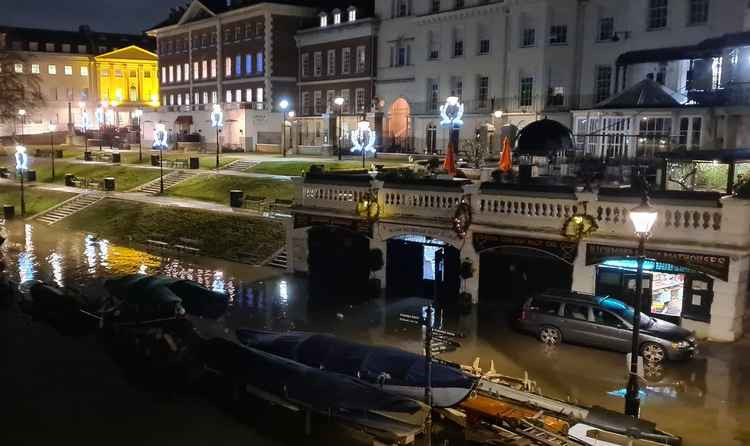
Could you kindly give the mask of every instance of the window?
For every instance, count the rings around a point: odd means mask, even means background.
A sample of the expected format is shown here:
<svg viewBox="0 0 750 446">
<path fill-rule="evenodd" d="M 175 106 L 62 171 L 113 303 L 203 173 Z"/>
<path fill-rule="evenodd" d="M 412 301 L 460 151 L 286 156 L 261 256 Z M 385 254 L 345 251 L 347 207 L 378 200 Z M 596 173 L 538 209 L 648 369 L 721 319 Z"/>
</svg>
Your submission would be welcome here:
<svg viewBox="0 0 750 446">
<path fill-rule="evenodd" d="M 232 61 L 231 57 L 226 57 L 225 60 L 225 69 L 224 71 L 225 77 L 230 77 L 232 73 Z"/>
<path fill-rule="evenodd" d="M 242 102 L 242 93 L 241 89 L 236 89 L 234 98 L 235 102 Z"/>
<path fill-rule="evenodd" d="M 212 31 L 210 34 L 210 46 L 215 46 L 217 43 L 217 33 L 216 31 Z M 204 47 L 206 46 L 204 43 Z"/>
<path fill-rule="evenodd" d="M 51 64 L 49 65 L 48 66 L 48 74 L 51 75 L 56 75 L 56 65 L 52 64 Z M 102 76 L 104 77 L 108 75 L 108 72 L 103 70 L 102 72 Z"/>
<path fill-rule="evenodd" d="M 397 17 L 403 17 L 408 15 L 409 14 L 408 7 L 408 0 L 396 0 L 396 10 L 394 15 Z"/>
<path fill-rule="evenodd" d="M 252 36 L 253 28 L 252 24 L 248 23 L 246 24 L 245 25 L 245 39 L 250 39 Z"/>
<path fill-rule="evenodd" d="M 343 113 L 350 113 L 350 91 L 347 89 L 342 89 L 341 92 L 341 96 L 344 100 L 344 102 L 342 106 L 343 110 Z"/>
<path fill-rule="evenodd" d="M 69 53 L 71 50 L 71 45 L 68 43 L 63 43 L 62 46 L 62 52 L 64 52 Z"/>
<path fill-rule="evenodd" d="M 174 66 L 169 66 L 168 71 L 169 75 L 168 79 L 170 84 L 171 83 L 174 82 Z"/>
<path fill-rule="evenodd" d="M 461 77 L 453 76 L 451 78 L 451 88 L 450 95 L 458 97 L 460 102 L 462 100 L 463 86 L 463 81 Z"/>
<path fill-rule="evenodd" d="M 14 72 L 17 73 L 23 73 L 23 64 L 17 63 L 15 64 L 14 65 Z"/>
<path fill-rule="evenodd" d="M 611 40 L 614 36 L 614 17 L 603 17 L 599 19 L 599 24 L 598 41 L 606 41 Z"/>
<path fill-rule="evenodd" d="M 53 43 L 46 43 L 45 46 L 45 50 L 49 52 L 54 52 L 55 50 L 55 44 Z"/>
<path fill-rule="evenodd" d="M 202 103 L 204 104 L 208 104 L 208 92 L 206 91 L 204 91 L 202 95 Z"/>
<path fill-rule="evenodd" d="M 351 22 L 356 20 L 357 16 L 356 12 L 357 12 L 355 7 L 351 6 L 348 9 L 348 21 Z"/>
<path fill-rule="evenodd" d="M 702 117 L 681 117 L 678 137 L 679 149 L 696 150 L 700 149 L 701 139 L 702 121 Z"/>
<path fill-rule="evenodd" d="M 171 93 L 169 97 L 170 105 L 175 105 L 175 101 L 173 93 L 172 95 Z"/>
<path fill-rule="evenodd" d="M 260 22 L 256 24 L 256 36 L 260 36 L 263 34 L 264 24 L 261 22 Z"/>
<path fill-rule="evenodd" d="M 185 93 L 184 96 L 184 101 L 185 105 L 190 105 L 190 97 L 189 93 Z"/>
<path fill-rule="evenodd" d="M 208 38 L 207 34 L 202 34 L 201 39 L 201 45 L 199 45 L 203 48 L 207 47 L 208 43 Z M 212 43 L 212 46 L 215 41 L 215 34 L 212 33 L 211 38 L 211 45 Z"/>
<path fill-rule="evenodd" d="M 460 9 L 464 7 L 465 5 L 465 1 L 463 0 L 455 0 L 455 5 L 454 3 L 455 9 Z"/>
<path fill-rule="evenodd" d="M 671 137 L 672 121 L 672 117 L 651 117 L 647 116 L 640 119 L 639 124 L 638 141 L 638 155 L 653 154 L 656 152 L 665 150 L 667 145 L 670 141 Z"/>
<path fill-rule="evenodd" d="M 226 103 L 232 103 L 232 92 L 231 90 L 227 90 L 225 93 L 226 99 Z"/>
<path fill-rule="evenodd" d="M 401 44 L 395 47 L 391 47 L 391 66 L 402 66 L 409 65 L 410 59 L 410 46 Z"/>
<path fill-rule="evenodd" d="M 557 86 L 551 85 L 548 89 L 547 102 L 547 106 L 563 106 L 565 101 L 565 86 Z"/>
<path fill-rule="evenodd" d="M 327 75 L 332 76 L 336 74 L 335 54 L 335 50 L 328 50 L 327 55 Z"/>
<path fill-rule="evenodd" d="M 208 78 L 208 62 L 207 60 L 203 60 L 202 63 L 202 78 L 204 79 Z"/>
<path fill-rule="evenodd" d="M 454 30 L 454 38 L 453 53 L 453 57 L 458 57 L 463 56 L 464 52 L 464 47 L 463 36 L 461 30 Z"/>
<path fill-rule="evenodd" d="M 151 78 L 151 72 L 149 71 L 144 71 L 143 73 L 143 77 L 149 79 Z"/>
<path fill-rule="evenodd" d="M 234 30 L 234 40 L 236 41 L 240 41 L 242 36 L 241 29 L 241 27 L 240 26 L 236 26 Z"/>
<path fill-rule="evenodd" d="M 534 298 L 529 307 L 529 311 L 549 315 L 559 315 L 560 302 L 556 301 L 539 299 Z"/>
<path fill-rule="evenodd" d="M 441 0 L 432 0 L 431 5 L 431 11 L 432 13 L 436 13 L 440 12 L 441 4 Z"/>
<path fill-rule="evenodd" d="M 177 105 L 182 105 L 182 97 L 179 93 L 177 96 Z"/>
<path fill-rule="evenodd" d="M 262 104 L 264 100 L 264 91 L 262 87 L 258 87 L 257 89 L 256 87 L 256 94 L 255 101 Z"/>
<path fill-rule="evenodd" d="M 315 52 L 313 56 L 313 73 L 315 77 L 317 77 L 321 76 L 322 72 L 322 53 L 320 52 Z"/>
<path fill-rule="evenodd" d="M 252 54 L 246 54 L 245 59 L 245 73 L 248 75 L 252 73 L 252 66 L 253 58 Z"/>
<path fill-rule="evenodd" d="M 213 90 L 211 93 L 211 100 L 212 104 L 217 104 L 218 102 L 218 94 L 216 90 Z"/>
<path fill-rule="evenodd" d="M 326 15 L 323 13 L 320 17 L 320 27 L 326 27 L 328 23 L 327 19 L 327 15 Z"/>
<path fill-rule="evenodd" d="M 348 74 L 350 73 L 351 53 L 351 48 L 347 47 L 346 48 L 342 48 L 342 69 L 341 67 L 342 74 Z"/>
<path fill-rule="evenodd" d="M 77 48 L 77 52 L 80 53 L 86 53 L 87 51 L 87 46 L 85 45 L 78 45 Z"/>
<path fill-rule="evenodd" d="M 84 76 L 82 77 L 88 76 L 89 72 L 88 71 L 88 67 L 86 66 L 81 66 L 80 69 L 80 76 Z"/>
<path fill-rule="evenodd" d="M 29 51 L 38 51 L 38 42 L 29 42 Z"/>
<path fill-rule="evenodd" d="M 365 72 L 366 55 L 364 46 L 358 46 L 356 49 L 356 73 L 361 73 Z"/>
<path fill-rule="evenodd" d="M 182 72 L 181 65 L 178 64 L 176 67 L 176 80 L 177 82 L 181 82 L 182 80 Z"/>
<path fill-rule="evenodd" d="M 567 43 L 567 25 L 553 25 L 550 29 L 550 33 L 549 40 L 550 44 L 563 44 Z"/>
<path fill-rule="evenodd" d="M 429 100 L 428 104 L 430 112 L 437 112 L 439 105 L 439 82 L 435 79 L 428 79 L 428 96 Z"/>
<path fill-rule="evenodd" d="M 200 76 L 200 66 L 199 62 L 195 61 L 197 62 L 193 62 L 193 77 L 194 79 L 198 79 Z M 198 102 L 197 100 L 196 103 Z"/>
<path fill-rule="evenodd" d="M 585 305 L 566 303 L 564 307 L 564 317 L 570 319 L 578 320 L 583 321 L 588 321 L 588 313 L 589 307 Z"/>
<path fill-rule="evenodd" d="M 357 88 L 355 91 L 355 108 L 357 112 L 360 112 L 365 110 L 365 89 L 363 88 Z"/>
<path fill-rule="evenodd" d="M 199 103 L 200 105 L 200 94 L 198 92 L 194 92 L 194 104 L 198 105 Z"/>
<path fill-rule="evenodd" d="M 616 316 L 608 311 L 597 308 L 592 308 L 593 317 L 595 322 L 601 324 L 617 328 L 625 328 L 623 321 Z"/>
<path fill-rule="evenodd" d="M 256 71 L 260 73 L 264 72 L 264 63 L 263 54 L 264 53 L 260 52 L 256 54 Z"/>
<path fill-rule="evenodd" d="M 302 111 L 303 115 L 310 115 L 311 113 L 311 105 L 309 92 L 304 92 L 303 91 L 301 100 L 302 102 Z"/>
<path fill-rule="evenodd" d="M 428 60 L 435 60 L 439 59 L 440 39 L 438 33 L 434 31 L 430 31 L 428 37 L 429 44 L 428 53 Z"/>
<path fill-rule="evenodd" d="M 664 28 L 667 26 L 668 6 L 668 0 L 649 0 L 647 27 L 651 30 Z"/>
<path fill-rule="evenodd" d="M 301 55 L 301 76 L 306 78 L 309 74 L 309 53 L 305 53 Z"/>
<path fill-rule="evenodd" d="M 527 47 L 534 46 L 535 44 L 535 29 L 533 28 L 528 28 L 523 30 L 522 37 L 522 42 L 521 46 L 523 47 Z"/>
<path fill-rule="evenodd" d="M 314 94 L 313 114 L 318 114 L 322 113 L 322 92 L 320 91 L 315 91 Z"/>
<path fill-rule="evenodd" d="M 200 37 L 197 35 L 196 34 L 193 38 L 193 49 L 199 48 L 200 46 Z M 196 101 L 196 105 L 198 102 L 199 101 Z"/>
<path fill-rule="evenodd" d="M 341 14 L 339 10 L 337 8 L 333 13 L 333 23 L 336 24 L 340 24 L 341 22 Z"/>
<path fill-rule="evenodd" d="M 478 79 L 478 92 L 477 96 L 478 102 L 479 107 L 483 108 L 488 106 L 489 88 L 489 78 L 485 76 L 480 76 Z"/>
<path fill-rule="evenodd" d="M 231 39 L 231 30 L 229 29 L 225 29 L 224 32 L 224 41 L 225 43 L 230 41 Z"/>
<path fill-rule="evenodd" d="M 189 72 L 189 65 L 188 63 L 184 63 L 183 68 L 183 73 L 184 79 L 185 81 L 189 81 L 190 77 Z"/>
<path fill-rule="evenodd" d="M 665 85 L 666 81 L 667 67 L 667 63 L 665 62 L 660 62 L 656 73 L 656 82 L 662 85 Z"/>
<path fill-rule="evenodd" d="M 523 107 L 532 106 L 533 82 L 533 77 L 525 77 L 520 79 L 519 104 L 519 106 Z"/>
<path fill-rule="evenodd" d="M 217 63 L 216 59 L 211 59 L 211 78 L 216 78 L 217 74 Z"/>
<path fill-rule="evenodd" d="M 252 89 L 250 88 L 246 88 L 245 93 L 245 98 L 246 102 L 252 102 Z"/>
<path fill-rule="evenodd" d="M 73 70 L 72 66 L 66 65 L 64 67 L 64 74 L 68 76 L 72 76 L 73 72 Z"/>
<path fill-rule="evenodd" d="M 484 55 L 489 54 L 490 48 L 490 40 L 488 39 L 480 39 L 479 44 L 479 53 L 480 55 Z"/>
<path fill-rule="evenodd" d="M 689 5 L 689 10 L 688 25 L 695 25 L 704 24 L 708 22 L 709 9 L 709 0 L 690 0 Z"/>
<path fill-rule="evenodd" d="M 330 112 L 333 110 L 334 104 L 335 90 L 327 90 L 326 93 L 326 103 L 325 101 L 326 108 L 326 112 Z"/>
<path fill-rule="evenodd" d="M 40 72 L 40 68 L 39 64 L 32 64 L 31 67 L 31 73 L 34 74 L 39 74 Z"/>
<path fill-rule="evenodd" d="M 235 58 L 235 75 L 239 77 L 240 76 L 242 75 L 242 56 L 240 55 L 236 55 Z"/>
<path fill-rule="evenodd" d="M 611 84 L 611 78 L 612 70 L 611 66 L 596 66 L 595 87 L 595 104 L 605 100 L 610 96 Z"/>
</svg>

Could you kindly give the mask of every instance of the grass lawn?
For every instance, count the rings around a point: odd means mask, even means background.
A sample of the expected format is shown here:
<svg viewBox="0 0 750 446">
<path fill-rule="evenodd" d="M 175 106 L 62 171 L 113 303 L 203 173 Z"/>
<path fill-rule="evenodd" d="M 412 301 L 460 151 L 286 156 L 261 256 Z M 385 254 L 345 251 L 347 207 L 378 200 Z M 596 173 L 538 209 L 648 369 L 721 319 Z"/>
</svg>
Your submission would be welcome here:
<svg viewBox="0 0 750 446">
<path fill-rule="evenodd" d="M 199 175 L 180 183 L 166 191 L 167 195 L 220 203 L 229 204 L 229 191 L 233 189 L 243 190 L 247 196 L 260 196 L 270 198 L 293 199 L 294 189 L 291 181 L 262 178 L 253 178 L 223 175 Z"/>
<path fill-rule="evenodd" d="M 187 159 L 191 157 L 199 157 L 199 167 L 202 169 L 215 169 L 215 154 L 190 152 L 186 153 L 179 151 L 169 151 L 164 153 L 164 160 Z M 152 150 L 149 148 L 143 148 L 143 160 L 139 161 L 138 149 L 127 151 L 121 151 L 122 164 L 150 164 L 151 154 Z M 226 155 L 220 155 L 219 165 L 222 167 L 237 159 L 237 158 Z"/>
<path fill-rule="evenodd" d="M 24 192 L 26 211 L 26 216 L 30 216 L 43 211 L 63 201 L 73 197 L 75 194 L 63 192 L 37 189 L 32 187 L 25 187 Z M 20 196 L 20 186 L 10 185 L 0 185 L 0 205 L 14 205 L 16 214 L 21 215 Z"/>
<path fill-rule="evenodd" d="M 155 169 L 138 169 L 115 165 L 90 164 L 72 163 L 61 160 L 56 160 L 55 165 L 55 183 L 64 184 L 64 177 L 66 173 L 72 173 L 78 177 L 93 178 L 100 180 L 106 177 L 114 177 L 116 180 L 116 191 L 123 191 L 128 190 L 154 179 L 159 176 L 159 171 Z M 50 160 L 42 160 L 36 159 L 30 161 L 30 169 L 36 170 L 37 174 L 37 181 L 49 183 L 52 182 L 52 176 Z M 6 166 L 13 168 L 13 164 L 5 163 Z"/>
<path fill-rule="evenodd" d="M 201 254 L 231 260 L 248 260 L 246 253 L 251 253 L 250 260 L 260 261 L 266 258 L 282 247 L 285 242 L 284 226 L 276 222 L 237 215 L 230 215 L 197 210 L 149 205 L 113 199 L 105 199 L 99 203 L 67 218 L 60 223 L 71 229 L 90 232 L 126 242 L 131 240 L 138 243 L 143 243 L 148 239 L 158 238 L 171 244 L 180 243 L 179 238 L 183 237 L 201 241 Z"/>
<path fill-rule="evenodd" d="M 311 165 L 321 164 L 325 165 L 325 170 L 337 170 L 362 169 L 362 160 L 330 161 L 320 160 L 322 161 L 263 161 L 248 169 L 248 172 L 261 173 L 279 175 L 298 176 L 309 170 Z M 387 166 L 404 165 L 404 162 L 367 159 L 365 164 L 368 168 L 372 164 L 383 164 Z"/>
</svg>

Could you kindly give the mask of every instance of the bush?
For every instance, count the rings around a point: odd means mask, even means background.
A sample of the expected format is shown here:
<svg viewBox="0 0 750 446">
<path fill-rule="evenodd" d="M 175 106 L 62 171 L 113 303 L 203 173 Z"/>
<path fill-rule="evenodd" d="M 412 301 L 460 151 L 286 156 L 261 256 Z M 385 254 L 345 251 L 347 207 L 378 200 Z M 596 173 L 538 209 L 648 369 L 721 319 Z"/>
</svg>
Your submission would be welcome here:
<svg viewBox="0 0 750 446">
<path fill-rule="evenodd" d="M 740 175 L 737 182 L 734 186 L 734 194 L 739 198 L 750 199 L 750 175 Z"/>
</svg>

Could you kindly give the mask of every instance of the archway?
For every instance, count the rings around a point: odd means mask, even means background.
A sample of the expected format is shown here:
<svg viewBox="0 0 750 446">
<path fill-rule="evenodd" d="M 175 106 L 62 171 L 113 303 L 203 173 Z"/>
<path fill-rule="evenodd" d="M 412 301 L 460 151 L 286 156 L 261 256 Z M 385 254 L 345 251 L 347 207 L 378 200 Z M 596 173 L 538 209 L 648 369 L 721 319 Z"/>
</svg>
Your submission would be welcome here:
<svg viewBox="0 0 750 446">
<path fill-rule="evenodd" d="M 460 261 L 460 253 L 458 249 L 442 240 L 415 234 L 407 234 L 388 239 L 387 244 L 386 279 L 386 296 L 390 298 L 400 298 L 413 297 L 432 298 L 436 297 L 446 303 L 455 302 L 459 292 L 460 282 L 458 273 Z"/>
<path fill-rule="evenodd" d="M 411 132 L 410 119 L 411 121 L 409 103 L 403 98 L 398 98 L 390 106 L 388 114 L 388 134 L 391 141 L 391 147 L 396 150 L 400 149 L 403 150 L 410 148 L 410 140 Z"/>
<path fill-rule="evenodd" d="M 369 240 L 365 235 L 336 226 L 321 225 L 309 227 L 308 232 L 308 268 L 310 280 L 310 296 L 319 302 L 334 300 L 365 297 L 368 289 L 367 285 L 369 277 Z"/>
</svg>

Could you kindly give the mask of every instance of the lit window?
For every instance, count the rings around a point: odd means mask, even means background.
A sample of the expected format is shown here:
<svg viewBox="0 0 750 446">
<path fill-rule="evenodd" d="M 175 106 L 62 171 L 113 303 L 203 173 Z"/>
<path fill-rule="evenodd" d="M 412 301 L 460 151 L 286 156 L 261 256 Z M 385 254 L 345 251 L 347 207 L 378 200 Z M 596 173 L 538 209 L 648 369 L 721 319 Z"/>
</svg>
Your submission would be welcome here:
<svg viewBox="0 0 750 446">
<path fill-rule="evenodd" d="M 263 88 L 259 86 L 256 90 L 256 96 L 255 101 L 259 104 L 257 108 L 262 109 L 262 103 L 264 99 Z"/>
<path fill-rule="evenodd" d="M 208 92 L 204 91 L 202 97 L 203 101 L 202 102 L 203 104 L 207 104 L 208 102 Z"/>
<path fill-rule="evenodd" d="M 320 27 L 326 27 L 327 25 L 327 15 L 323 14 L 320 17 Z"/>
<path fill-rule="evenodd" d="M 184 80 L 187 81 L 190 79 L 189 72 L 189 64 L 187 63 L 184 64 L 183 72 Z"/>
<path fill-rule="evenodd" d="M 350 7 L 348 10 L 348 21 L 355 21 L 356 19 L 356 8 L 354 7 Z"/>
<path fill-rule="evenodd" d="M 177 105 L 182 105 L 182 96 L 178 94 L 177 97 Z"/>
<path fill-rule="evenodd" d="M 190 97 L 189 93 L 185 93 L 184 96 L 184 104 L 186 105 L 190 105 Z"/>
<path fill-rule="evenodd" d="M 242 75 L 242 56 L 240 55 L 236 55 L 235 58 L 235 73 L 238 77 Z"/>
<path fill-rule="evenodd" d="M 215 78 L 217 74 L 216 75 L 217 69 L 217 64 L 216 59 L 211 59 L 211 78 Z"/>
<path fill-rule="evenodd" d="M 232 103 L 232 92 L 231 90 L 227 90 L 226 93 L 226 103 Z"/>
<path fill-rule="evenodd" d="M 245 101 L 248 102 L 252 102 L 252 90 L 251 88 L 247 88 L 245 91 Z"/>
<path fill-rule="evenodd" d="M 194 104 L 200 104 L 200 94 L 197 92 L 195 92 L 194 95 Z"/>
<path fill-rule="evenodd" d="M 225 77 L 230 77 L 232 72 L 232 62 L 231 57 L 226 57 L 225 60 Z"/>
<path fill-rule="evenodd" d="M 73 74 L 73 70 L 72 66 L 65 65 L 64 68 L 64 74 L 69 76 Z"/>
<path fill-rule="evenodd" d="M 56 65 L 51 64 L 49 65 L 48 66 L 48 74 L 51 75 L 56 75 Z M 102 76 L 105 76 L 106 71 L 102 71 Z"/>
<path fill-rule="evenodd" d="M 217 104 L 218 102 L 218 94 L 216 90 L 211 91 L 212 101 L 213 104 Z"/>
<path fill-rule="evenodd" d="M 39 64 L 32 64 L 31 67 L 31 73 L 34 74 L 39 74 L 40 72 L 40 68 Z"/>
<path fill-rule="evenodd" d="M 174 82 L 174 66 L 169 66 L 169 71 L 168 69 L 169 75 L 169 77 L 168 78 L 170 83 Z"/>
<path fill-rule="evenodd" d="M 194 79 L 198 79 L 200 75 L 200 66 L 199 62 L 194 62 L 193 65 L 193 77 Z"/>
<path fill-rule="evenodd" d="M 16 63 L 15 65 L 14 63 L 14 69 L 15 73 L 23 73 L 23 64 Z"/>
<path fill-rule="evenodd" d="M 169 97 L 170 103 L 170 105 L 174 105 L 175 104 L 174 95 L 172 94 L 171 93 Z"/>
<path fill-rule="evenodd" d="M 80 75 L 86 77 L 84 76 L 88 76 L 89 72 L 88 71 L 88 67 L 86 66 L 81 66 L 80 69 Z"/>
<path fill-rule="evenodd" d="M 260 73 L 264 70 L 263 54 L 264 53 L 260 52 L 256 54 L 256 71 Z"/>
<path fill-rule="evenodd" d="M 203 60 L 202 63 L 202 78 L 205 79 L 208 77 L 208 62 L 207 60 Z"/>
<path fill-rule="evenodd" d="M 167 82 L 166 67 L 162 66 L 161 69 L 162 67 L 162 83 L 166 83 Z"/>
<path fill-rule="evenodd" d="M 181 65 L 177 65 L 176 68 L 176 80 L 177 82 L 181 82 L 182 80 L 182 72 Z"/>
<path fill-rule="evenodd" d="M 337 9 L 333 11 L 333 23 L 336 24 L 340 24 L 341 22 L 341 14 L 339 10 Z"/>
<path fill-rule="evenodd" d="M 248 75 L 252 73 L 252 64 L 253 58 L 252 54 L 246 54 L 245 59 L 245 73 Z"/>
<path fill-rule="evenodd" d="M 238 102 L 242 102 L 242 92 L 240 89 L 236 89 L 238 90 L 235 90 L 235 101 Z"/>
</svg>

